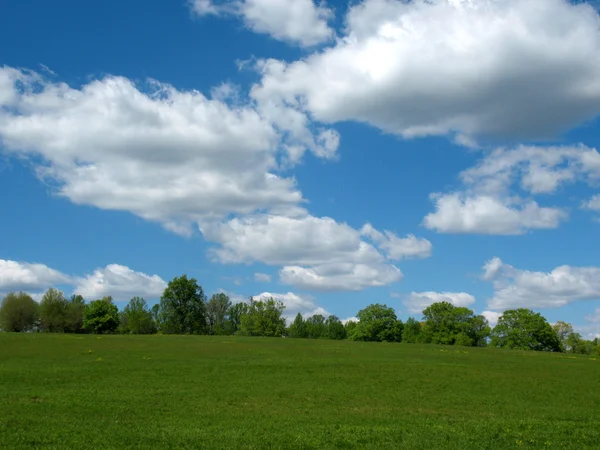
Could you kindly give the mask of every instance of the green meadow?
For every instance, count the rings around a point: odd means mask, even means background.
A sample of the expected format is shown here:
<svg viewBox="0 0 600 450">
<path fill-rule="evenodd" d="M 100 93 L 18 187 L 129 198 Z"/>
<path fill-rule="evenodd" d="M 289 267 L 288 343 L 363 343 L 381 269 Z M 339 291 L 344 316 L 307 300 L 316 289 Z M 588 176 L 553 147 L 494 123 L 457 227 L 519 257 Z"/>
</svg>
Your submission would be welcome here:
<svg viewBox="0 0 600 450">
<path fill-rule="evenodd" d="M 0 447 L 8 449 L 43 448 L 100 448 L 245 449 L 404 448 L 409 449 L 600 448 L 600 358 L 559 354 L 450 346 L 299 339 L 153 335 L 149 336 L 48 334 L 42 333 L 0 333 Z"/>
</svg>

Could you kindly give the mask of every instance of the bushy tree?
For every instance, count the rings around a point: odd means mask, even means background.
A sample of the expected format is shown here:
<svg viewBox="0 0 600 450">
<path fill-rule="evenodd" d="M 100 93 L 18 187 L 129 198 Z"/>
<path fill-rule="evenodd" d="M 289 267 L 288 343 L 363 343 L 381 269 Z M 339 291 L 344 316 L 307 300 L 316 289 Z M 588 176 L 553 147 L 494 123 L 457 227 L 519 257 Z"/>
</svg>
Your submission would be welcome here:
<svg viewBox="0 0 600 450">
<path fill-rule="evenodd" d="M 285 319 L 282 317 L 282 313 L 285 308 L 284 304 L 271 298 L 264 300 L 256 301 L 251 298 L 249 307 L 247 312 L 241 316 L 241 320 L 239 334 L 247 336 L 266 336 L 270 337 L 283 335 L 285 331 Z"/>
<path fill-rule="evenodd" d="M 237 334 L 240 329 L 242 317 L 248 313 L 249 307 L 248 303 L 240 302 L 230 306 L 227 313 L 227 318 L 226 327 L 228 331 L 227 334 Z"/>
<path fill-rule="evenodd" d="M 306 324 L 300 312 L 296 316 L 289 328 L 289 336 L 292 338 L 307 338 L 308 336 L 306 328 Z"/>
<path fill-rule="evenodd" d="M 85 307 L 85 302 L 84 298 L 80 295 L 73 295 L 69 301 L 67 306 L 66 315 L 66 326 L 65 331 L 73 333 L 80 333 L 84 332 L 83 324 Z"/>
<path fill-rule="evenodd" d="M 525 350 L 546 351 L 557 352 L 561 350 L 561 343 L 559 337 L 546 320 L 540 313 L 536 313 L 529 309 L 521 308 L 505 311 L 499 320 L 491 335 L 491 341 L 493 346 Z"/>
<path fill-rule="evenodd" d="M 192 278 L 188 279 L 186 274 L 170 281 L 162 296 L 160 301 L 161 325 L 161 332 L 168 334 L 204 334 L 207 332 L 206 299 L 202 287 L 198 285 L 196 279 Z"/>
<path fill-rule="evenodd" d="M 383 304 L 372 304 L 358 312 L 357 317 L 359 321 L 348 337 L 353 340 L 364 341 L 377 341 L 400 342 L 402 338 L 401 329 L 397 323 L 397 317 L 393 309 Z"/>
<path fill-rule="evenodd" d="M 9 332 L 21 332 L 34 330 L 36 326 L 38 318 L 38 311 L 39 305 L 27 294 L 22 291 L 17 293 L 10 293 L 6 295 L 2 301 L 0 308 L 0 329 Z"/>
<path fill-rule="evenodd" d="M 407 320 L 404 324 L 402 335 L 402 341 L 406 343 L 419 343 L 423 341 L 422 328 L 422 324 L 412 317 Z"/>
<path fill-rule="evenodd" d="M 326 323 L 327 331 L 327 338 L 335 340 L 341 340 L 346 339 L 347 333 L 345 328 L 341 321 L 338 317 L 334 315 L 330 315 L 327 319 Z"/>
<path fill-rule="evenodd" d="M 69 302 L 64 296 L 63 292 L 54 288 L 50 288 L 44 294 L 40 303 L 39 310 L 39 316 L 42 329 L 47 332 L 63 332 L 67 331 L 68 325 L 68 314 Z"/>
<path fill-rule="evenodd" d="M 324 316 L 320 314 L 315 314 L 307 319 L 305 322 L 305 326 L 307 337 L 311 339 L 318 339 L 326 336 L 327 329 L 326 324 L 326 320 Z"/>
<path fill-rule="evenodd" d="M 354 331 L 358 325 L 358 321 L 356 320 L 347 320 L 345 324 L 344 323 L 344 327 L 346 331 L 346 337 L 350 339 L 354 332 Z"/>
<path fill-rule="evenodd" d="M 572 325 L 563 321 L 557 321 L 552 327 L 558 338 L 561 344 L 561 349 L 564 351 L 568 351 L 568 344 L 567 342 L 569 337 L 574 331 Z"/>
<path fill-rule="evenodd" d="M 230 297 L 223 293 L 219 293 L 213 295 L 206 305 L 209 330 L 209 334 L 214 335 L 222 335 L 230 333 L 230 327 L 227 326 L 228 312 L 231 305 Z"/>
<path fill-rule="evenodd" d="M 478 316 L 474 315 L 473 311 L 465 307 L 457 307 L 447 301 L 433 303 L 423 311 L 424 321 L 422 332 L 424 342 L 449 345 L 480 346 L 485 345 L 486 340 L 491 331 L 486 320 L 483 316 Z"/>
<path fill-rule="evenodd" d="M 140 297 L 133 297 L 121 313 L 120 332 L 128 334 L 152 334 L 157 331 L 155 322 L 151 312 L 148 308 L 146 301 Z"/>
<path fill-rule="evenodd" d="M 119 326 L 120 320 L 118 309 L 112 302 L 112 297 L 105 297 L 102 299 L 93 301 L 86 305 L 84 312 L 83 328 L 87 331 L 96 334 L 103 334 L 116 332 Z"/>
</svg>

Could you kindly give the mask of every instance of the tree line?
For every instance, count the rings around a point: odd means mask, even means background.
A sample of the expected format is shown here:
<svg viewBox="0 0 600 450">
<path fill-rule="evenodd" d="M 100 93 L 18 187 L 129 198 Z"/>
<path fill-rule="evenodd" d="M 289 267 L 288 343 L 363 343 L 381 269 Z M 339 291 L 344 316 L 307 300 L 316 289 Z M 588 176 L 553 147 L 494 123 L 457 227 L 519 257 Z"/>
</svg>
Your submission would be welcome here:
<svg viewBox="0 0 600 450">
<path fill-rule="evenodd" d="M 600 355 L 600 340 L 584 340 L 570 324 L 561 321 L 551 326 L 541 314 L 525 308 L 504 311 L 495 327 L 491 328 L 486 318 L 465 307 L 458 307 L 448 302 L 437 302 L 424 309 L 420 321 L 411 317 L 404 322 L 396 317 L 394 309 L 382 304 L 371 304 L 357 313 L 357 321 L 343 322 L 333 315 L 326 317 L 318 313 L 305 319 L 299 312 L 289 327 L 283 314 L 285 307 L 283 303 L 272 298 L 257 300 L 251 297 L 248 301 L 234 304 L 225 293 L 215 293 L 208 299 L 196 279 L 184 275 L 169 282 L 158 304 L 150 308 L 142 297 L 133 297 L 121 312 L 109 296 L 86 303 L 82 296 L 74 295 L 68 300 L 59 289 L 52 288 L 45 292 L 39 304 L 24 292 L 6 294 L 0 306 L 0 329 L 9 332 L 42 332 L 112 334 L 192 334 L 258 336 L 386 342 L 427 343 L 477 347 L 490 346 L 515 349 Z"/>
</svg>

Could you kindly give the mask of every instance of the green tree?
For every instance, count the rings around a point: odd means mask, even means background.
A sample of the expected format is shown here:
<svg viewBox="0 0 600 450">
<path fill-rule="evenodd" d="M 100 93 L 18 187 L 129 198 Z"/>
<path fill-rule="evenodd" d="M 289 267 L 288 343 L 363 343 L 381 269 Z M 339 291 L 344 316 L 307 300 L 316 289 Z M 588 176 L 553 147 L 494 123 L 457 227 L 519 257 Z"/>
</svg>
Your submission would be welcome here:
<svg viewBox="0 0 600 450">
<path fill-rule="evenodd" d="M 529 309 L 521 308 L 505 311 L 499 319 L 498 323 L 492 331 L 491 338 L 491 342 L 493 346 L 525 350 L 546 351 L 557 352 L 561 350 L 561 343 L 558 336 L 546 320 L 540 313 L 536 313 Z"/>
<path fill-rule="evenodd" d="M 338 317 L 334 315 L 330 315 L 326 321 L 326 325 L 327 331 L 326 336 L 330 339 L 337 340 L 341 340 L 346 339 L 347 335 L 346 329 Z"/>
<path fill-rule="evenodd" d="M 42 329 L 47 332 L 65 332 L 67 328 L 69 302 L 64 296 L 63 292 L 54 288 L 50 288 L 43 296 L 39 308 L 39 316 Z"/>
<path fill-rule="evenodd" d="M 485 345 L 486 339 L 491 331 L 486 320 L 483 316 L 475 316 L 472 310 L 465 307 L 457 307 L 447 301 L 433 303 L 423 311 L 424 321 L 422 333 L 425 342 L 438 344 L 472 346 L 480 346 Z"/>
<path fill-rule="evenodd" d="M 133 297 L 121 313 L 121 317 L 120 329 L 122 333 L 133 334 L 152 334 L 157 331 L 155 322 L 152 314 L 145 300 L 139 297 Z"/>
<path fill-rule="evenodd" d="M 110 300 L 109 302 L 110 297 L 105 297 L 102 299 L 93 301 L 86 305 L 84 312 L 83 322 L 83 326 L 86 331 L 96 334 L 101 334 L 112 333 L 118 330 L 120 319 L 118 309 Z"/>
<path fill-rule="evenodd" d="M 568 351 L 568 346 L 567 342 L 569 337 L 574 331 L 572 325 L 563 321 L 557 321 L 552 327 L 558 338 L 561 344 L 563 351 Z"/>
<path fill-rule="evenodd" d="M 324 316 L 320 314 L 315 314 L 307 319 L 305 322 L 305 326 L 307 337 L 311 339 L 318 339 L 326 336 L 327 328 L 325 322 L 326 320 Z"/>
<path fill-rule="evenodd" d="M 423 341 L 422 330 L 422 324 L 415 319 L 411 317 L 407 320 L 404 324 L 402 335 L 402 341 L 406 343 L 419 343 Z"/>
<path fill-rule="evenodd" d="M 346 331 L 346 338 L 351 338 L 352 334 L 353 336 L 354 331 L 358 325 L 358 321 L 352 320 L 347 320 L 345 324 L 344 323 L 344 327 Z"/>
<path fill-rule="evenodd" d="M 161 315 L 160 304 L 156 303 L 158 304 L 154 304 L 150 310 L 152 317 L 157 328 L 157 332 L 161 330 L 162 317 Z"/>
<path fill-rule="evenodd" d="M 301 314 L 302 313 L 298 313 L 289 328 L 289 336 L 292 338 L 307 338 L 308 336 L 306 328 L 306 324 Z"/>
<path fill-rule="evenodd" d="M 284 304 L 271 298 L 264 300 L 256 301 L 251 298 L 249 307 L 247 313 L 241 316 L 241 321 L 239 334 L 247 336 L 266 336 L 271 337 L 276 336 L 278 337 L 283 335 L 285 331 L 285 320 L 282 316 L 282 313 L 285 308 Z"/>
<path fill-rule="evenodd" d="M 8 293 L 4 298 L 0 306 L 0 329 L 9 332 L 21 332 L 34 330 L 38 319 L 38 311 L 39 305 L 27 294 L 23 292 L 17 293 Z"/>
<path fill-rule="evenodd" d="M 69 301 L 67 307 L 66 314 L 65 331 L 72 333 L 80 333 L 84 332 L 83 325 L 83 320 L 85 308 L 85 302 L 84 298 L 80 295 L 73 295 Z"/>
<path fill-rule="evenodd" d="M 209 330 L 209 334 L 214 335 L 220 335 L 229 334 L 229 328 L 227 324 L 228 317 L 227 316 L 229 309 L 232 305 L 229 296 L 223 293 L 213 294 L 213 295 L 206 305 Z"/>
<path fill-rule="evenodd" d="M 349 335 L 349 339 L 361 341 L 379 341 L 398 342 L 402 340 L 401 330 L 397 323 L 397 317 L 393 309 L 383 304 L 372 304 L 358 312 L 357 317 L 359 320 L 356 326 Z"/>
<path fill-rule="evenodd" d="M 161 332 L 168 334 L 204 334 L 207 332 L 206 299 L 202 287 L 198 285 L 196 279 L 192 278 L 188 279 L 186 274 L 170 281 L 162 296 L 160 301 L 161 317 L 162 321 L 161 326 Z"/>
<path fill-rule="evenodd" d="M 227 334 L 235 334 L 239 332 L 241 324 L 242 317 L 248 313 L 249 307 L 247 303 L 242 302 L 231 305 L 227 313 L 227 318 L 226 327 L 228 331 Z"/>
</svg>

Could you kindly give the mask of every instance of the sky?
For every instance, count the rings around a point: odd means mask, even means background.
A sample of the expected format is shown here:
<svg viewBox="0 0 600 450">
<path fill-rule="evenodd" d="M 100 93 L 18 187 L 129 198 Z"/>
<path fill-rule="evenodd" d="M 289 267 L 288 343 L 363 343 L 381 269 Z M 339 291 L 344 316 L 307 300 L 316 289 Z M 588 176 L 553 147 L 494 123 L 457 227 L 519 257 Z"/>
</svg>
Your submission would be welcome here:
<svg viewBox="0 0 600 450">
<path fill-rule="evenodd" d="M 393 306 L 400 318 L 421 317 L 421 310 L 436 301 L 448 301 L 484 315 L 493 326 L 503 310 L 522 307 L 541 312 L 551 322 L 567 320 L 585 337 L 600 336 L 600 101 L 600 19 L 597 2 L 557 0 L 380 0 L 313 2 L 309 0 L 179 0 L 82 2 L 77 0 L 5 0 L 0 15 L 0 223 L 0 294 L 23 289 L 38 299 L 49 286 L 92 300 L 110 294 L 121 308 L 134 295 L 156 304 L 168 281 L 183 274 L 196 278 L 207 295 L 225 291 L 234 301 L 271 296 L 285 303 L 287 315 L 335 314 L 345 321 L 371 302 Z"/>
</svg>

